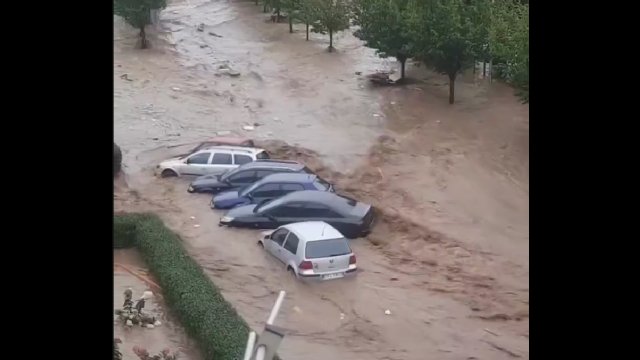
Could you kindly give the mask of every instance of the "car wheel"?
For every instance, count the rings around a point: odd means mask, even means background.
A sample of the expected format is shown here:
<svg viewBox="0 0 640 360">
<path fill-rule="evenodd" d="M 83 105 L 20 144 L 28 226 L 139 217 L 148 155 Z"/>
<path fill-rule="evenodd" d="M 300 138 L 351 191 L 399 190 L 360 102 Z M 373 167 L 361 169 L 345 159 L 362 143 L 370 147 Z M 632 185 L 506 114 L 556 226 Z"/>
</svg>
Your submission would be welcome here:
<svg viewBox="0 0 640 360">
<path fill-rule="evenodd" d="M 264 248 L 264 244 L 260 241 L 257 242 L 259 247 L 262 248 Z"/>
<path fill-rule="evenodd" d="M 291 266 L 288 266 L 287 268 L 290 275 L 295 279 L 297 278 L 297 276 L 294 270 Z"/>
<path fill-rule="evenodd" d="M 162 178 L 173 177 L 177 177 L 178 175 L 176 172 L 170 169 L 166 169 L 162 171 L 161 176 Z"/>
</svg>

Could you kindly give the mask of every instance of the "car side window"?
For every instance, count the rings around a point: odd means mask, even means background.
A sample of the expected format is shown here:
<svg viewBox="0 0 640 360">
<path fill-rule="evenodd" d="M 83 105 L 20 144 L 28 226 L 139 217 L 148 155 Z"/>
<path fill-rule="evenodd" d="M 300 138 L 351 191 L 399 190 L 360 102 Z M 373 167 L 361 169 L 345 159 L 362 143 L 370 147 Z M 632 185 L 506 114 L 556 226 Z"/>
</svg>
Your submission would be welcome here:
<svg viewBox="0 0 640 360">
<path fill-rule="evenodd" d="M 223 153 L 217 152 L 219 153 L 215 153 L 211 161 L 211 164 L 218 165 L 231 165 L 232 163 L 232 158 L 231 154 L 227 153 Z"/>
<path fill-rule="evenodd" d="M 241 171 L 229 177 L 229 181 L 233 184 L 249 184 L 255 181 L 255 171 Z"/>
<path fill-rule="evenodd" d="M 274 173 L 273 171 L 267 170 L 257 170 L 256 174 L 256 178 L 259 180 L 269 175 Z"/>
<path fill-rule="evenodd" d="M 288 236 L 284 245 L 284 248 L 294 255 L 296 255 L 299 242 L 299 238 L 292 232 L 290 232 Z"/>
<path fill-rule="evenodd" d="M 188 158 L 187 163 L 188 164 L 201 165 L 207 164 L 210 156 L 212 154 L 209 152 L 202 152 L 204 153 L 199 153 L 192 156 Z"/>
<path fill-rule="evenodd" d="M 268 214 L 277 217 L 301 217 L 302 205 L 294 203 L 290 203 L 288 204 L 284 204 L 273 209 Z"/>
<path fill-rule="evenodd" d="M 341 218 L 342 216 L 338 213 L 326 206 L 321 204 L 309 203 L 305 207 L 302 211 L 304 215 L 308 217 L 321 218 Z"/>
<path fill-rule="evenodd" d="M 290 183 L 286 184 L 282 184 L 281 187 L 283 193 L 287 193 L 295 191 L 299 191 L 304 190 L 304 186 L 300 184 Z"/>
<path fill-rule="evenodd" d="M 281 192 L 279 185 L 280 184 L 276 184 L 270 183 L 272 184 L 265 184 L 256 189 L 252 192 L 252 196 L 258 198 L 270 198 L 279 197 Z"/>
<path fill-rule="evenodd" d="M 289 232 L 286 228 L 281 228 L 272 233 L 271 238 L 271 239 L 279 245 L 282 246 L 283 243 L 286 237 Z"/>
<path fill-rule="evenodd" d="M 234 163 L 237 165 L 241 165 L 247 163 L 252 162 L 253 160 L 250 156 L 246 155 L 239 154 L 235 154 L 233 155 L 234 159 Z"/>
</svg>

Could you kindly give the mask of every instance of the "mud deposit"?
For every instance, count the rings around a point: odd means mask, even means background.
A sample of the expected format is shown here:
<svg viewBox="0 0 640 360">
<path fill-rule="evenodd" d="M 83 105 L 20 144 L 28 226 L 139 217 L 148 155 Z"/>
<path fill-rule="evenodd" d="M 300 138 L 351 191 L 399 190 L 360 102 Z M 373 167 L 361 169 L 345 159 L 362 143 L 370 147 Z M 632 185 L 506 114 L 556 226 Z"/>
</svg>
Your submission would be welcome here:
<svg viewBox="0 0 640 360">
<path fill-rule="evenodd" d="M 166 308 L 162 300 L 162 294 L 156 286 L 145 268 L 141 258 L 135 250 L 114 250 L 114 309 L 120 309 L 123 303 L 123 293 L 128 287 L 133 290 L 134 302 L 141 296 L 144 291 L 153 291 L 156 297 L 146 303 L 145 310 L 151 313 L 161 321 L 162 325 L 153 329 L 147 329 L 136 326 L 126 329 L 114 314 L 114 336 L 122 341 L 119 347 L 124 359 L 139 359 L 132 350 L 134 346 L 139 346 L 148 350 L 153 355 L 160 353 L 163 349 L 168 348 L 173 352 L 180 351 L 180 359 L 189 360 L 201 360 L 202 358 L 193 343 L 186 336 L 183 329 L 175 324 L 175 320 L 166 314 Z"/>
<path fill-rule="evenodd" d="M 274 24 L 250 1 L 174 1 L 164 12 L 160 27 L 153 35 L 154 49 L 144 52 L 131 48 L 137 33 L 115 20 L 115 141 L 123 147 L 125 176 L 117 180 L 114 197 L 116 211 L 156 211 L 167 225 L 182 236 L 186 248 L 252 327 L 261 329 L 279 289 L 288 291 L 278 324 L 290 329 L 280 351 L 284 359 L 319 359 L 331 356 L 342 359 L 505 359 L 529 357 L 528 168 L 528 107 L 519 104 L 507 87 L 466 76 L 457 85 L 457 105 L 447 105 L 447 82 L 443 77 L 409 63 L 406 74 L 415 80 L 406 86 L 371 88 L 363 76 L 373 71 L 395 69 L 394 59 L 381 60 L 346 31 L 335 38 L 336 54 L 326 53 L 326 39 L 316 34 L 306 43 L 301 26 L 288 35 L 288 24 Z M 351 241 L 361 272 L 354 280 L 328 282 L 311 286 L 295 283 L 279 265 L 256 246 L 258 232 L 217 227 L 222 212 L 209 209 L 210 195 L 187 194 L 188 178 L 158 179 L 151 174 L 157 163 L 216 133 L 249 135 L 276 157 L 301 160 L 346 193 L 381 209 L 381 218 L 370 237 Z M 234 78 L 218 71 L 222 63 L 242 74 Z M 242 130 L 243 125 L 254 125 L 254 131 Z M 196 31 L 200 23 L 206 24 L 203 32 Z M 131 81 L 120 79 L 125 73 Z"/>
</svg>

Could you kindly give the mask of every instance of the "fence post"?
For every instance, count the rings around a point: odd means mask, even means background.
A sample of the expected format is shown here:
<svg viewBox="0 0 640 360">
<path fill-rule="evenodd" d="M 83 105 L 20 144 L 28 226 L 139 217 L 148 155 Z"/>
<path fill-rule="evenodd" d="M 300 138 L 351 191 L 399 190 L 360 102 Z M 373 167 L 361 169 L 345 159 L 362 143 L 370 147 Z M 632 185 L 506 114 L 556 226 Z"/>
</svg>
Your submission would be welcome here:
<svg viewBox="0 0 640 360">
<path fill-rule="evenodd" d="M 253 331 L 250 332 L 244 356 L 244 360 L 272 360 L 276 354 L 280 343 L 285 335 L 283 329 L 273 325 L 273 323 L 278 314 L 286 293 L 285 291 L 280 291 L 279 295 L 269 315 L 264 329 L 262 333 L 256 341 L 256 335 Z"/>
</svg>

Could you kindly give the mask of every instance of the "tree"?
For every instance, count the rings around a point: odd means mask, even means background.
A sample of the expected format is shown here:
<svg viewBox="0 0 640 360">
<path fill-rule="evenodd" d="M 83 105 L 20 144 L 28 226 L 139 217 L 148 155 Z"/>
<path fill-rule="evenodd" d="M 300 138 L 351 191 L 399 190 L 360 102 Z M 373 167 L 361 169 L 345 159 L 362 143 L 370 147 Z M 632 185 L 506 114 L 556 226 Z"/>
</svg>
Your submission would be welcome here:
<svg viewBox="0 0 640 360">
<path fill-rule="evenodd" d="M 304 0 L 280 0 L 282 9 L 286 11 L 288 17 L 289 27 L 289 32 L 293 34 L 293 23 L 296 19 L 299 11 Z"/>
<path fill-rule="evenodd" d="M 310 25 L 314 23 L 317 19 L 317 15 L 318 11 L 317 12 L 316 5 L 317 1 L 311 0 L 300 0 L 300 8 L 297 14 L 296 19 L 302 23 L 304 23 L 306 27 L 306 40 L 309 41 L 309 33 Z"/>
<path fill-rule="evenodd" d="M 401 63 L 401 79 L 405 79 L 405 64 L 407 59 L 413 56 L 411 53 L 412 43 L 413 39 L 407 31 L 406 26 L 406 15 L 408 0 L 356 0 L 354 3 L 355 24 L 361 27 L 353 34 L 357 37 L 365 42 L 365 45 L 376 50 L 377 54 L 383 57 L 394 56 Z"/>
<path fill-rule="evenodd" d="M 158 9 L 164 9 L 166 6 L 166 0 L 114 0 L 114 13 L 122 18 L 133 27 L 140 30 L 140 35 L 141 41 L 140 45 L 143 50 L 148 47 L 145 29 L 147 25 L 151 24 L 151 10 Z"/>
<path fill-rule="evenodd" d="M 491 14 L 491 20 L 489 28 L 489 36 L 492 53 L 496 60 L 495 68 L 499 76 L 518 89 L 518 94 L 524 102 L 528 102 L 529 76 L 529 8 L 527 4 L 511 0 L 495 0 L 492 5 Z"/>
<path fill-rule="evenodd" d="M 314 1 L 314 5 L 316 16 L 312 31 L 323 34 L 329 34 L 329 52 L 333 52 L 333 33 L 344 30 L 349 28 L 349 8 L 345 0 L 306 0 L 309 1 Z"/>
<path fill-rule="evenodd" d="M 455 100 L 455 82 L 458 74 L 465 69 L 469 68 L 477 57 L 478 42 L 481 37 L 481 27 L 486 25 L 476 20 L 482 17 L 477 14 L 483 8 L 478 4 L 487 0 L 423 0 L 414 2 L 415 7 L 411 9 L 409 20 L 410 31 L 416 42 L 416 55 L 426 64 L 434 68 L 437 72 L 447 75 L 449 79 L 449 103 L 453 104 Z"/>
</svg>

